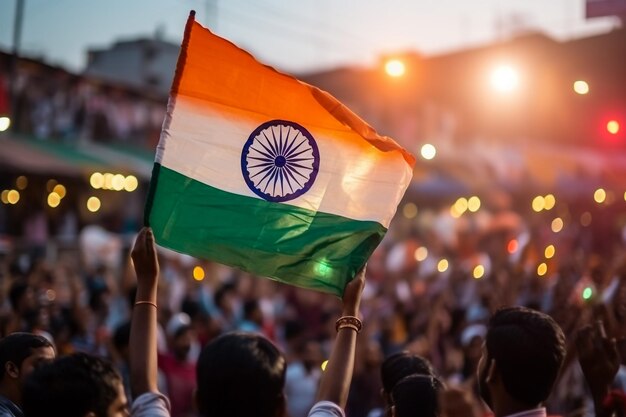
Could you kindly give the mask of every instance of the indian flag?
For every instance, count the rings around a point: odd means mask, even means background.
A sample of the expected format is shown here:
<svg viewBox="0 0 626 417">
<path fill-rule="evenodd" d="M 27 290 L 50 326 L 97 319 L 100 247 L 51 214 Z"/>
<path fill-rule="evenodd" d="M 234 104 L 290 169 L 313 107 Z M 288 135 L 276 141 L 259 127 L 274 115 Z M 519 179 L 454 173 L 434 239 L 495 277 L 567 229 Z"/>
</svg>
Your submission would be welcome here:
<svg viewBox="0 0 626 417">
<path fill-rule="evenodd" d="M 380 135 L 329 94 L 261 64 L 248 53 L 196 23 L 193 11 L 188 20 L 156 157 L 146 208 L 146 223 L 153 228 L 157 243 L 174 250 L 236 267 L 246 271 L 294 285 L 340 295 L 346 284 L 364 264 L 383 237 L 411 178 L 414 158 L 391 139 Z"/>
</svg>

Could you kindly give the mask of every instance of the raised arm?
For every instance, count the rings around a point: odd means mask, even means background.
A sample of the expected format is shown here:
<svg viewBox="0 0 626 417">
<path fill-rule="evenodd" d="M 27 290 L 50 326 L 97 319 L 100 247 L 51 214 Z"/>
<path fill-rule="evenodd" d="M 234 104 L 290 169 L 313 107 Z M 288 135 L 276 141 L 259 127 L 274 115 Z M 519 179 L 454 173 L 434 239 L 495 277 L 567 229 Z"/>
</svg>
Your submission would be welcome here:
<svg viewBox="0 0 626 417">
<path fill-rule="evenodd" d="M 598 320 L 594 326 L 585 326 L 578 332 L 576 340 L 579 362 L 586 380 L 590 388 L 593 398 L 596 417 L 609 417 L 613 415 L 616 405 L 612 398 L 610 388 L 611 384 L 617 373 L 620 363 L 620 358 L 617 349 L 615 339 L 609 339 L 606 334 L 602 321 Z M 621 405 L 621 401 L 616 402 Z"/>
<path fill-rule="evenodd" d="M 316 401 L 329 401 L 338 405 L 343 409 L 346 404 L 354 367 L 355 353 L 357 334 L 360 329 L 360 321 L 356 322 L 352 317 L 358 317 L 362 290 L 365 282 L 365 268 L 363 268 L 345 288 L 343 298 L 343 309 L 342 316 L 337 322 L 337 334 L 331 354 L 325 371 L 322 377 Z"/>
<path fill-rule="evenodd" d="M 136 299 L 132 314 L 130 338 L 130 358 L 131 390 L 135 398 L 146 392 L 157 392 L 157 310 L 156 306 L 157 296 L 157 288 L 159 268 L 153 234 L 151 229 L 143 228 L 139 233 L 131 253 L 133 263 L 137 278 L 137 288 Z"/>
</svg>

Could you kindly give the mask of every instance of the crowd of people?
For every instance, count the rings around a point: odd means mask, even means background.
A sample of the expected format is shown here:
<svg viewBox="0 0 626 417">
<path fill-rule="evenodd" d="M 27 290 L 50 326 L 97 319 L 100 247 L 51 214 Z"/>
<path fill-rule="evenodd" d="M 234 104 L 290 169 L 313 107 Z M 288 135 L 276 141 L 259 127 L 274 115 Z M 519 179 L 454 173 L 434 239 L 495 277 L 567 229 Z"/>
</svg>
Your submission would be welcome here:
<svg viewBox="0 0 626 417">
<path fill-rule="evenodd" d="M 0 116 L 8 114 L 8 108 L 12 108 L 12 130 L 42 140 L 56 140 L 69 142 L 77 140 L 115 141 L 127 142 L 132 138 L 133 142 L 156 144 L 164 116 L 165 97 L 140 91 L 133 91 L 127 87 L 104 82 L 91 78 L 76 75 L 60 68 L 52 67 L 34 60 L 22 60 L 19 64 L 19 69 L 13 79 L 11 73 L 11 55 L 0 54 Z"/>
<path fill-rule="evenodd" d="M 0 394 L 31 416 L 44 415 L 48 407 L 65 407 L 76 394 L 51 391 L 54 379 L 76 374 L 76 382 L 59 385 L 59 390 L 76 390 L 89 384 L 82 379 L 101 372 L 111 385 L 106 404 L 115 399 L 120 410 L 133 403 L 132 415 L 213 416 L 278 415 L 266 410 L 282 409 L 290 417 L 341 415 L 356 417 L 388 416 L 393 407 L 396 416 L 477 416 L 513 414 L 512 404 L 537 408 L 544 403 L 551 416 L 591 416 L 602 411 L 603 400 L 611 399 L 609 387 L 624 389 L 626 371 L 618 358 L 626 354 L 622 341 L 626 307 L 626 276 L 623 267 L 623 244 L 618 234 L 604 242 L 605 257 L 595 253 L 583 233 L 563 233 L 557 238 L 539 227 L 479 231 L 470 224 L 455 227 L 453 235 L 412 227 L 415 222 L 399 218 L 368 262 L 364 289 L 350 308 L 332 296 L 284 285 L 230 268 L 159 249 L 157 266 L 143 273 L 140 265 L 153 262 L 151 258 L 131 261 L 130 244 L 105 245 L 107 252 L 80 257 L 73 253 L 61 254 L 52 261 L 39 253 L 7 253 L 0 262 L 2 309 L 0 331 L 7 343 L 15 333 L 36 335 L 32 346 L 0 350 L 5 376 L 0 382 Z M 58 357 L 58 368 L 43 372 L 39 383 L 32 378 L 32 398 L 47 398 L 51 403 L 32 400 L 41 410 L 29 409 L 28 398 L 1 389 L 7 378 L 16 378 L 12 383 L 24 384 L 23 373 L 50 359 L 51 353 Z M 537 266 L 547 241 L 555 244 L 559 255 L 546 260 L 548 274 L 538 275 Z M 39 352 L 27 369 L 19 368 L 34 351 Z M 124 396 L 119 398 L 113 381 L 120 381 Z M 338 322 L 339 317 L 360 317 L 360 321 Z M 150 276 L 148 289 L 142 288 L 142 275 Z M 9 362 L 19 369 L 15 377 L 8 371 Z M 275 379 L 271 383 L 256 374 L 257 370 Z M 516 305 L 528 309 L 498 310 L 502 307 Z M 146 242 L 145 229 L 137 242 Z M 581 328 L 586 336 L 576 342 Z M 264 364 L 256 364 L 262 352 Z M 477 264 L 484 274 L 475 274 Z"/>
</svg>

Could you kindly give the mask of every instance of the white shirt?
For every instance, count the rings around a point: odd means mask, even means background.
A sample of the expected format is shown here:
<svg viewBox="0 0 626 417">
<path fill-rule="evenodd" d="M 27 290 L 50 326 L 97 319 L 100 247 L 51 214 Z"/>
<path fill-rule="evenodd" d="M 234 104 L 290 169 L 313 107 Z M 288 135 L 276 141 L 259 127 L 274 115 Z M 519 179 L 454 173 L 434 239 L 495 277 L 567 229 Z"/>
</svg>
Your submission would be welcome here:
<svg viewBox="0 0 626 417">
<path fill-rule="evenodd" d="M 310 411 L 307 417 L 345 417 L 345 413 L 337 404 L 327 401 L 321 401 L 316 403 Z"/>
<path fill-rule="evenodd" d="M 162 393 L 146 392 L 135 399 L 131 407 L 131 417 L 170 417 L 170 407 L 168 399 Z"/>
</svg>

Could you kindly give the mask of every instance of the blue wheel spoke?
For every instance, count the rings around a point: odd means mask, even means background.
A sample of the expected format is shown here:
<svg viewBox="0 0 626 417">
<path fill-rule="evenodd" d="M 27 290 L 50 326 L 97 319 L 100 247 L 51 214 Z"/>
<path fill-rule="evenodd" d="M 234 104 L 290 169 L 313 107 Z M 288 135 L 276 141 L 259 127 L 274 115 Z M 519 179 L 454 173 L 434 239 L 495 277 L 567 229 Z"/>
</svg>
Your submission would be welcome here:
<svg viewBox="0 0 626 417">
<path fill-rule="evenodd" d="M 274 157 L 275 157 L 279 155 L 278 146 L 275 140 L 273 141 L 267 136 L 265 132 L 263 132 L 263 135 L 267 141 L 267 143 L 272 150 L 273 152 Z"/>
<path fill-rule="evenodd" d="M 296 184 L 301 188 L 302 188 L 302 184 L 299 183 L 295 177 L 291 172 L 291 170 L 287 167 L 285 167 L 286 178 L 288 179 L 290 176 Z M 288 183 L 293 192 L 294 190 L 292 186 L 290 181 L 288 181 Z"/>
<path fill-rule="evenodd" d="M 281 169 L 279 168 L 278 172 L 279 174 L 281 190 L 281 194 L 284 196 L 285 195 L 284 191 L 283 182 L 283 169 Z"/>
<path fill-rule="evenodd" d="M 297 153 L 289 155 L 288 160 L 292 160 L 290 159 L 298 156 L 311 150 L 309 149 L 305 149 Z"/>
<path fill-rule="evenodd" d="M 308 177 L 302 174 L 296 170 L 292 168 L 288 165 L 285 165 L 285 167 L 288 171 L 296 174 L 300 176 L 306 180 L 308 180 Z M 301 187 L 303 186 L 299 184 Z"/>
<path fill-rule="evenodd" d="M 307 139 L 305 137 L 302 142 L 301 142 L 287 154 L 283 155 L 287 158 L 289 158 L 294 152 L 300 148 L 300 146 L 306 142 L 307 142 Z"/>
<path fill-rule="evenodd" d="M 289 159 L 288 162 L 300 162 L 310 160 L 314 160 L 313 156 L 308 158 L 301 158 Z"/>
<path fill-rule="evenodd" d="M 250 179 L 252 179 L 261 174 L 269 170 L 270 170 L 275 166 L 271 165 L 273 166 L 269 166 L 259 171 L 250 177 Z"/>
<path fill-rule="evenodd" d="M 274 162 L 264 162 L 266 163 L 261 163 L 256 165 L 252 165 L 248 166 L 248 168 L 252 168 L 263 167 L 271 166 L 275 165 Z"/>
<path fill-rule="evenodd" d="M 257 141 L 268 153 L 273 158 L 275 158 L 277 155 L 275 150 L 272 146 L 269 140 L 265 134 L 264 132 L 263 135 L 267 139 L 269 147 L 269 148 L 260 140 Z"/>
<path fill-rule="evenodd" d="M 275 165 L 274 167 L 270 167 L 265 174 L 258 183 L 260 185 L 272 172 L 276 169 Z"/>
<path fill-rule="evenodd" d="M 283 156 L 287 155 L 290 151 L 292 147 L 295 143 L 300 133 L 299 131 L 296 131 L 296 134 L 292 139 L 287 145 L 284 150 L 283 155 Z"/>
<path fill-rule="evenodd" d="M 272 160 L 275 158 L 269 154 L 268 154 L 253 147 L 250 147 L 251 150 L 253 150 L 258 153 L 266 157 L 267 157 L 268 160 Z"/>
<path fill-rule="evenodd" d="M 307 169 L 312 171 L 314 169 L 311 167 L 309 167 L 295 163 L 289 162 L 287 162 L 286 166 L 293 166 L 298 167 L 303 169 Z"/>
</svg>

